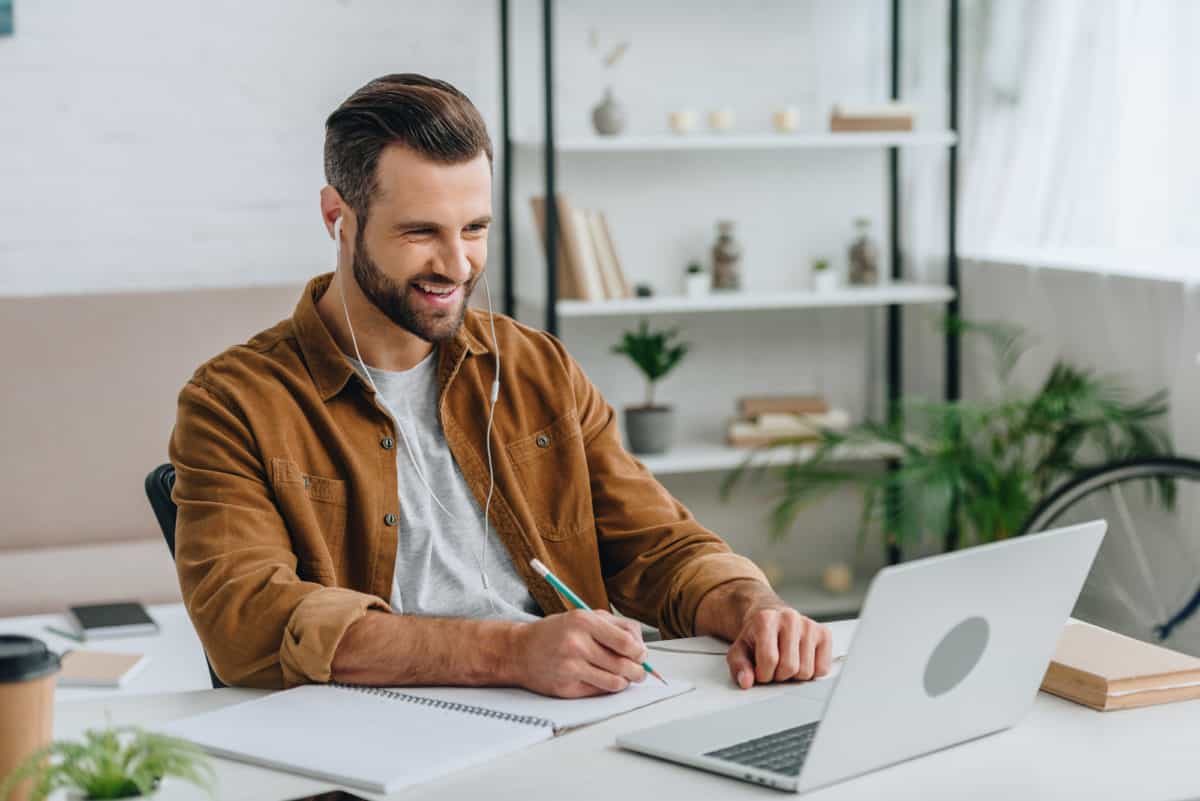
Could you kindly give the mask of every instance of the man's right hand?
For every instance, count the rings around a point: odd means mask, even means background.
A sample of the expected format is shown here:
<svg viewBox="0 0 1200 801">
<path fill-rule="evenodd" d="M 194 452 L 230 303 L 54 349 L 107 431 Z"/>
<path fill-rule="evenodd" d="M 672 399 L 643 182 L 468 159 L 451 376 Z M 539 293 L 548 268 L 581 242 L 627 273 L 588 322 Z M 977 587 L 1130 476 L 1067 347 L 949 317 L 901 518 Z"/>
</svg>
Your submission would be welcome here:
<svg viewBox="0 0 1200 801">
<path fill-rule="evenodd" d="M 640 625 L 635 621 L 614 616 L 607 612 L 574 610 L 549 616 L 539 621 L 519 625 L 515 633 L 515 660 L 519 669 L 518 682 L 525 688 L 546 695 L 570 698 L 593 696 L 622 691 L 630 682 L 644 681 L 646 674 L 641 664 L 646 659 L 646 649 L 642 639 Z"/>
</svg>

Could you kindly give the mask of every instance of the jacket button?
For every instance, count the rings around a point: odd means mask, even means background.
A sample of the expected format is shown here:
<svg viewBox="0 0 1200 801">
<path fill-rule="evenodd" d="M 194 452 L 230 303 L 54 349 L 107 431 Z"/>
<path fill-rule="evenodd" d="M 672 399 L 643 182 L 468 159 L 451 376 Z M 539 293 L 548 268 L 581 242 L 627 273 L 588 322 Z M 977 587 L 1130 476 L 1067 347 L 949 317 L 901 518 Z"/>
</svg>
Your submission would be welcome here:
<svg viewBox="0 0 1200 801">
<path fill-rule="evenodd" d="M 397 518 L 395 514 L 391 513 L 387 513 L 384 517 L 384 521 L 387 526 L 395 526 Z"/>
<path fill-rule="evenodd" d="M 550 441 L 548 436 L 544 435 L 539 435 L 535 441 L 536 445 L 540 448 L 545 448 L 549 446 Z"/>
<path fill-rule="evenodd" d="M 394 442 L 392 438 L 388 437 L 384 437 L 380 442 L 383 449 L 388 450 L 392 449 Z"/>
</svg>

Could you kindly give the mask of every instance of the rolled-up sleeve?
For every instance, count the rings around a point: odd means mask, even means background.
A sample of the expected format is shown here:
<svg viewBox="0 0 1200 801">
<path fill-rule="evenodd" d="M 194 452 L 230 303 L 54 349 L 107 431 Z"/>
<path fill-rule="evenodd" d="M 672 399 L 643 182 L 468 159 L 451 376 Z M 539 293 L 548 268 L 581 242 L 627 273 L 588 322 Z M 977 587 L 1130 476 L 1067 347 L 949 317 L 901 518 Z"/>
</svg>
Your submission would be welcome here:
<svg viewBox="0 0 1200 801">
<path fill-rule="evenodd" d="M 177 472 L 173 498 L 177 506 L 176 539 L 176 567 L 185 604 L 215 672 L 228 685 L 277 688 L 330 680 L 332 659 L 346 630 L 371 609 L 389 610 L 387 602 L 373 595 L 302 580 L 296 572 L 297 561 L 285 522 L 274 501 L 266 470 L 252 433 L 234 404 L 224 401 L 215 389 L 193 378 L 180 393 L 176 424 L 170 440 L 169 457 Z"/>
<path fill-rule="evenodd" d="M 696 612 L 703 597 L 711 590 L 732 580 L 747 579 L 768 583 L 763 573 L 751 560 L 735 554 L 719 536 L 701 525 L 622 444 L 614 410 L 564 349 L 559 352 L 567 368 L 586 449 L 598 543 L 607 592 L 615 607 L 622 613 L 657 626 L 666 637 L 685 637 L 694 635 Z"/>
</svg>

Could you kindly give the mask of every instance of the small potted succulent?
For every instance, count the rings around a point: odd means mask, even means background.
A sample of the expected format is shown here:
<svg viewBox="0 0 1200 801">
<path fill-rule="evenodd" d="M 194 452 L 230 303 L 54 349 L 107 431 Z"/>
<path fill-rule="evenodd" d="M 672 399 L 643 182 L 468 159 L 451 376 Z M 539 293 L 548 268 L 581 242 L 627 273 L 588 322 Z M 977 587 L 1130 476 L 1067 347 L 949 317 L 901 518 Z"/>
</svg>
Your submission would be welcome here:
<svg viewBox="0 0 1200 801">
<path fill-rule="evenodd" d="M 621 341 L 612 347 L 612 352 L 628 356 L 647 378 L 646 402 L 642 405 L 626 407 L 625 412 L 626 431 L 632 452 L 639 454 L 663 453 L 669 449 L 673 431 L 673 410 L 670 406 L 656 405 L 654 396 L 655 384 L 676 367 L 688 352 L 689 344 L 672 342 L 678 335 L 678 329 L 651 331 L 647 321 L 643 319 L 637 330 L 624 332 Z"/>
<path fill-rule="evenodd" d="M 215 797 L 215 772 L 201 750 L 185 741 L 132 726 L 120 726 L 97 730 L 86 730 L 81 741 L 56 741 L 32 754 L 0 782 L 0 801 L 27 797 L 17 789 L 28 783 L 28 801 L 43 801 L 56 790 L 67 788 L 73 797 L 85 800 L 143 798 L 152 797 L 165 777 L 178 778 L 196 785 Z"/>
<path fill-rule="evenodd" d="M 703 297 L 709 295 L 710 280 L 700 263 L 696 261 L 692 261 L 687 265 L 684 280 L 685 295 L 690 298 Z"/>
<path fill-rule="evenodd" d="M 838 276 L 832 268 L 830 261 L 825 258 L 817 258 L 812 265 L 813 284 L 815 290 L 819 292 L 827 292 L 835 290 L 838 286 L 839 282 Z"/>
</svg>

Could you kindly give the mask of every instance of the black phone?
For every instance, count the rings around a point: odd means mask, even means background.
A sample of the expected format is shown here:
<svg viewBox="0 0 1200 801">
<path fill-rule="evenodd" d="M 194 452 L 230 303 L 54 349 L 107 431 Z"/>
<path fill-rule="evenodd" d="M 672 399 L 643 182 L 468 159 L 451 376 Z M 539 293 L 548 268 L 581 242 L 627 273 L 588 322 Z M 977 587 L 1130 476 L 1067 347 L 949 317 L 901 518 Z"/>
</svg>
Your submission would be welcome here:
<svg viewBox="0 0 1200 801">
<path fill-rule="evenodd" d="M 290 799 L 287 801 L 367 801 L 369 800 L 343 790 L 331 790 L 325 792 L 300 798 Z"/>
</svg>

